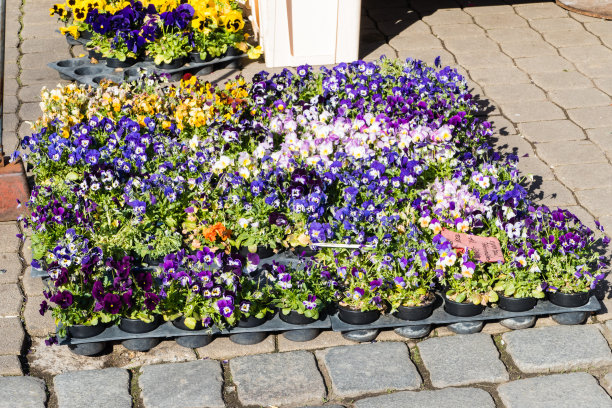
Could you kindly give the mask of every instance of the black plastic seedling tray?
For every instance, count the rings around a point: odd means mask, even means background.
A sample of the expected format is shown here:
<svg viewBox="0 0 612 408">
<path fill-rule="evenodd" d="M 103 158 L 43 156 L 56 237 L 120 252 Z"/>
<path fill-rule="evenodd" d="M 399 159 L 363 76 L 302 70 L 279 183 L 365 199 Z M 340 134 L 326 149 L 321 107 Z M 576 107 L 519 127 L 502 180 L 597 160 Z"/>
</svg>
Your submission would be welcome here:
<svg viewBox="0 0 612 408">
<path fill-rule="evenodd" d="M 284 322 L 280 318 L 278 314 L 260 326 L 249 328 L 234 327 L 222 331 L 215 327 L 208 330 L 187 331 L 177 328 L 170 322 L 165 322 L 154 330 L 146 333 L 130 333 L 120 330 L 118 325 L 112 326 L 106 329 L 99 335 L 87 338 L 72 338 L 68 337 L 58 338 L 58 342 L 62 345 L 112 341 L 119 341 L 131 339 L 150 338 L 169 338 L 187 336 L 194 336 L 222 334 L 227 335 L 243 333 L 266 332 L 279 332 L 308 329 L 329 329 L 332 327 L 330 317 L 326 316 L 325 318 L 306 325 L 296 325 Z"/>
<path fill-rule="evenodd" d="M 462 322 L 479 321 L 496 320 L 526 316 L 531 316 L 568 313 L 573 312 L 593 312 L 601 309 L 601 305 L 595 296 L 591 296 L 588 303 L 580 307 L 567 308 L 555 305 L 549 301 L 539 300 L 535 307 L 530 310 L 522 312 L 512 312 L 506 311 L 498 307 L 488 307 L 479 315 L 468 317 L 463 317 L 452 315 L 446 312 L 443 307 L 443 301 L 440 296 L 436 296 L 436 303 L 435 308 L 431 316 L 426 319 L 415 321 L 402 320 L 392 315 L 382 315 L 374 323 L 363 325 L 355 325 L 349 324 L 341 320 L 337 313 L 331 315 L 332 330 L 337 331 L 346 331 L 401 327 L 414 325 L 418 326 L 430 324 L 449 324 Z"/>
<path fill-rule="evenodd" d="M 48 66 L 58 71 L 62 79 L 74 80 L 79 83 L 92 86 L 97 87 L 102 80 L 107 79 L 117 83 L 139 79 L 143 70 L 148 74 L 165 74 L 169 75 L 171 80 L 176 81 L 182 78 L 184 74 L 189 73 L 195 75 L 203 75 L 208 74 L 217 69 L 228 67 L 245 55 L 238 55 L 217 58 L 207 62 L 198 63 L 190 62 L 181 67 L 174 69 L 158 69 L 152 61 L 142 61 L 125 68 L 116 68 L 108 67 L 105 60 L 101 60 L 95 63 L 88 57 L 75 58 L 48 63 Z"/>
</svg>

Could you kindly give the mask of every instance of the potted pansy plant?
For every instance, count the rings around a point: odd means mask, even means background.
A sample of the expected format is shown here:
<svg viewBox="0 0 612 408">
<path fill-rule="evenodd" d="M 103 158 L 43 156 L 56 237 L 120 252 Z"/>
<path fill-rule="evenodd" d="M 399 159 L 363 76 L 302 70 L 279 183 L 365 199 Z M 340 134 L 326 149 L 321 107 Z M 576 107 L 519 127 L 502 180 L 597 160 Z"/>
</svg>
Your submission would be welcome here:
<svg viewBox="0 0 612 408">
<path fill-rule="evenodd" d="M 364 250 L 324 250 L 319 254 L 319 258 L 326 259 L 327 270 L 337 279 L 339 286 L 336 295 L 338 306 L 339 318 L 347 323 L 360 325 L 375 322 L 379 317 L 381 312 L 387 308 L 384 297 L 385 281 L 378 261 L 379 257 L 374 253 Z M 385 259 L 385 255 L 380 258 Z"/>
<path fill-rule="evenodd" d="M 283 265 L 273 261 L 272 263 L 263 265 L 263 277 L 274 286 L 272 304 L 280 310 L 279 315 L 282 320 L 288 323 L 299 325 L 309 324 L 319 319 L 325 312 L 331 300 L 335 284 L 329 273 L 313 268 L 311 263 L 306 264 L 304 268 Z"/>
<path fill-rule="evenodd" d="M 539 232 L 539 240 L 534 240 L 533 245 L 540 251 L 543 268 L 543 274 L 550 301 L 560 306 L 575 307 L 586 304 L 590 297 L 590 293 L 605 276 L 601 269 L 605 268 L 604 258 L 598 254 L 595 248 L 601 241 L 606 246 L 610 241 L 609 237 L 596 238 L 594 232 L 580 221 L 575 215 L 566 210 L 558 209 L 552 211 L 545 207 L 541 207 L 531 213 L 533 229 Z M 597 223 L 597 227 L 603 231 L 601 224 Z"/>
<path fill-rule="evenodd" d="M 240 260 L 221 254 L 216 255 L 207 246 L 190 256 L 183 250 L 167 255 L 164 259 L 161 276 L 162 281 L 163 297 L 160 308 L 166 321 L 171 321 L 175 327 L 184 330 L 201 330 L 209 332 L 201 336 L 187 336 L 183 339 L 178 339 L 179 344 L 192 347 L 195 341 L 202 346 L 211 341 L 210 330 L 213 325 L 222 330 L 226 327 L 236 325 L 236 315 L 237 299 L 236 294 L 239 287 L 239 278 L 242 267 Z"/>
<path fill-rule="evenodd" d="M 498 295 L 491 286 L 495 283 L 483 263 L 475 262 L 469 251 L 458 251 L 452 248 L 452 244 L 441 235 L 435 235 L 434 240 L 434 245 L 437 252 L 435 269 L 440 271 L 441 281 L 446 287 L 444 293 L 444 310 L 451 314 L 464 317 L 478 315 L 483 311 L 487 304 L 497 302 Z"/>
<path fill-rule="evenodd" d="M 412 249 L 399 251 L 385 255 L 380 261 L 387 284 L 383 290 L 386 298 L 391 307 L 391 313 L 403 320 L 421 320 L 430 316 L 433 311 L 435 298 L 433 287 L 436 277 L 435 270 L 430 267 L 426 251 L 422 249 Z"/>
</svg>

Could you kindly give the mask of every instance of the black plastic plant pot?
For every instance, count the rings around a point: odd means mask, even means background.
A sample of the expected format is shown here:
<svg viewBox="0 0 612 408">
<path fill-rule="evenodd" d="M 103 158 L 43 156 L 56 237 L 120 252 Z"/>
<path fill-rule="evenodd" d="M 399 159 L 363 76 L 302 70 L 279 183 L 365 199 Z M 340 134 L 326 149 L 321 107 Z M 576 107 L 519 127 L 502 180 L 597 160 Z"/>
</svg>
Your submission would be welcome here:
<svg viewBox="0 0 612 408">
<path fill-rule="evenodd" d="M 302 329 L 286 331 L 283 333 L 283 337 L 284 337 L 288 340 L 295 342 L 302 342 L 309 341 L 314 339 L 321 333 L 321 329 L 312 328 L 310 329 Z"/>
<path fill-rule="evenodd" d="M 418 306 L 411 307 L 409 306 L 399 306 L 395 316 L 403 320 L 414 321 L 422 320 L 428 318 L 433 312 L 435 302 L 431 301 L 429 304 Z"/>
<path fill-rule="evenodd" d="M 138 319 L 133 319 L 122 317 L 120 321 L 119 327 L 122 331 L 130 333 L 146 333 L 151 331 L 157 328 L 161 323 L 161 316 L 156 316 L 152 322 L 148 323 Z"/>
<path fill-rule="evenodd" d="M 356 325 L 363 325 L 372 323 L 377 320 L 380 316 L 380 311 L 378 310 L 367 311 L 353 310 L 349 308 L 338 305 L 339 318 L 346 323 Z"/>
<path fill-rule="evenodd" d="M 234 56 L 238 56 L 242 54 L 242 52 L 238 49 L 232 46 L 229 46 L 225 54 L 226 57 Z"/>
<path fill-rule="evenodd" d="M 173 60 L 169 63 L 167 63 L 163 62 L 159 64 L 155 64 L 155 67 L 159 69 L 166 70 L 172 70 L 180 68 L 185 65 L 188 61 L 188 57 L 181 57 Z"/>
<path fill-rule="evenodd" d="M 279 312 L 279 316 L 281 320 L 287 323 L 298 325 L 304 325 L 313 323 L 317 321 L 316 319 L 308 317 L 293 310 L 286 314 L 281 313 L 283 312 Z"/>
<path fill-rule="evenodd" d="M 87 356 L 92 356 L 97 355 L 103 352 L 106 347 L 107 342 L 89 342 L 91 343 L 70 344 L 68 346 L 71 352 L 78 355 Z"/>
<path fill-rule="evenodd" d="M 272 319 L 275 315 L 276 311 L 273 313 L 269 313 L 262 318 L 258 318 L 254 316 L 250 316 L 247 318 L 240 319 L 237 324 L 237 327 L 245 328 L 249 328 L 256 327 L 261 325 L 267 321 Z"/>
<path fill-rule="evenodd" d="M 260 259 L 263 259 L 268 258 L 274 255 L 274 251 L 272 248 L 264 246 L 258 246 L 256 252 Z M 251 253 L 248 248 L 249 247 L 241 247 L 239 252 L 242 256 L 246 257 L 250 253 Z"/>
<path fill-rule="evenodd" d="M 195 327 L 192 329 L 186 326 L 184 322 L 185 322 L 185 318 L 186 317 L 182 316 L 172 321 L 172 324 L 177 328 L 188 331 L 195 331 L 204 329 L 201 320 L 197 320 Z"/>
<path fill-rule="evenodd" d="M 120 59 L 114 58 L 110 57 L 106 58 L 106 63 L 108 67 L 113 68 L 126 68 L 131 66 L 138 62 L 139 61 L 135 58 L 126 58 L 126 60 L 122 61 L 118 60 Z"/>
<path fill-rule="evenodd" d="M 103 54 L 100 52 L 94 50 L 94 49 L 90 49 L 89 48 L 88 53 L 89 58 L 93 58 L 99 61 L 104 59 Z"/>
<path fill-rule="evenodd" d="M 149 350 L 156 346 L 161 342 L 161 338 L 138 338 L 134 339 L 129 339 L 122 341 L 122 345 L 127 349 L 133 351 L 137 351 L 144 352 Z"/>
<path fill-rule="evenodd" d="M 445 294 L 444 299 L 444 310 L 448 313 L 455 316 L 464 317 L 476 316 L 484 311 L 485 306 L 481 305 L 476 305 L 472 303 L 461 303 L 448 299 Z"/>
<path fill-rule="evenodd" d="M 265 340 L 268 335 L 268 332 L 247 332 L 243 333 L 230 334 L 229 338 L 231 342 L 238 344 L 243 345 L 252 345 L 257 344 Z"/>
<path fill-rule="evenodd" d="M 537 299 L 533 297 L 518 298 L 512 297 L 507 297 L 501 294 L 500 293 L 498 304 L 501 309 L 512 312 L 521 312 L 525 311 L 530 310 L 537 304 Z"/>
<path fill-rule="evenodd" d="M 209 62 L 213 60 L 213 57 L 208 54 L 207 54 L 206 58 L 202 59 L 200 53 L 198 52 L 190 52 L 189 57 L 189 61 L 195 63 L 204 63 Z"/>
<path fill-rule="evenodd" d="M 189 348 L 198 348 L 203 347 L 210 343 L 213 339 L 212 335 L 193 335 L 191 336 L 179 336 L 175 338 L 176 343 L 184 347 Z"/>
<path fill-rule="evenodd" d="M 318 248 L 313 248 L 309 246 L 299 246 L 294 248 L 294 255 L 306 257 L 311 257 L 315 255 L 318 251 Z"/>
<path fill-rule="evenodd" d="M 549 292 L 549 300 L 554 304 L 558 306 L 567 307 L 579 307 L 584 305 L 588 303 L 590 296 L 590 292 L 580 292 L 565 294 L 567 293 L 555 292 Z"/>
<path fill-rule="evenodd" d="M 91 31 L 85 30 L 80 32 L 80 38 L 84 40 L 89 40 L 92 38 L 93 34 Z"/>
<path fill-rule="evenodd" d="M 88 338 L 96 336 L 102 333 L 106 329 L 107 325 L 101 323 L 92 326 L 80 325 L 75 325 L 68 327 L 68 332 L 71 338 Z"/>
</svg>

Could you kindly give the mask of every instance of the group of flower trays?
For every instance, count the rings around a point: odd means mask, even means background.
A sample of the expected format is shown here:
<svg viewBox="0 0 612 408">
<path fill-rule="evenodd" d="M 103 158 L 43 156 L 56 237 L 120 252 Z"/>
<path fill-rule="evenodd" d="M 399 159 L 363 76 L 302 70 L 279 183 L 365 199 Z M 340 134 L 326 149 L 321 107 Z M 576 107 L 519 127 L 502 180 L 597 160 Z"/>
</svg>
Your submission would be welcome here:
<svg viewBox="0 0 612 408">
<path fill-rule="evenodd" d="M 99 60 L 104 59 L 109 67 L 127 67 L 144 60 L 153 61 L 159 69 L 176 69 L 188 63 L 202 63 L 229 56 L 247 53 L 249 58 L 258 58 L 262 51 L 260 46 L 253 46 L 247 42 L 248 35 L 245 31 L 245 23 L 239 3 L 233 0 L 191 0 L 187 1 L 169 0 L 69 0 L 65 3 L 55 4 L 50 10 L 50 15 L 57 15 L 66 26 L 59 29 L 69 39 L 75 40 L 81 38 L 85 39 L 91 56 Z"/>
<path fill-rule="evenodd" d="M 23 223 L 31 232 L 34 266 L 47 270 L 51 284 L 40 312 L 50 309 L 59 325 L 60 338 L 83 327 L 97 330 L 131 320 L 155 324 L 162 319 L 188 330 L 213 327 L 223 330 L 277 313 L 282 319 L 315 320 L 332 305 L 357 316 L 409 316 L 412 309 L 428 309 L 437 300 L 433 290 L 441 288 L 447 311 L 466 316 L 497 303 L 528 308 L 548 295 L 553 303 L 578 307 L 589 301 L 589 294 L 603 278 L 604 259 L 596 251 L 610 239 L 598 237 L 569 211 L 533 204 L 521 184 L 515 155 L 502 156 L 490 147 L 491 124 L 479 120 L 464 78 L 449 67 L 438 69 L 411 58 L 402 63 L 383 58 L 376 62 L 358 61 L 315 72 L 307 65 L 273 75 L 261 71 L 250 84 L 240 77 L 220 88 L 188 75 L 176 86 L 152 76 L 133 83 L 89 89 L 72 85 L 42 92 L 43 116 L 34 124 L 35 132 L 22 140 L 23 155 L 37 178 Z M 272 264 L 264 272 L 266 285 L 246 272 L 258 269 L 258 253 L 285 250 L 301 253 L 303 248 L 319 243 L 356 244 L 358 248 L 322 248 L 305 260 L 302 268 Z M 456 246 L 448 231 L 499 242 L 499 261 L 489 262 L 468 246 Z M 142 269 L 152 260 L 164 260 L 158 268 Z"/>
</svg>

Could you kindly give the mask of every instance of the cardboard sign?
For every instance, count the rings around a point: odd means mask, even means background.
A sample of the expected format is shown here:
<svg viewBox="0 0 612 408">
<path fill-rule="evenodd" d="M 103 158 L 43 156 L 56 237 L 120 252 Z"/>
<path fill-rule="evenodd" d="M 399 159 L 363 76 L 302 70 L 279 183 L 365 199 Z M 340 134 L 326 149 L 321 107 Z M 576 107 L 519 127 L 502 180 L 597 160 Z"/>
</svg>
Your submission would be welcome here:
<svg viewBox="0 0 612 408">
<path fill-rule="evenodd" d="M 493 262 L 504 261 L 503 254 L 499 240 L 494 237 L 485 237 L 456 232 L 445 229 L 443 229 L 441 235 L 452 243 L 453 248 L 465 248 L 472 250 L 476 259 L 482 262 Z"/>
</svg>

